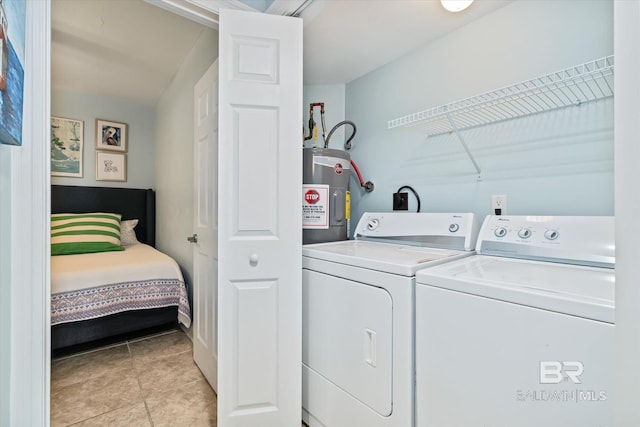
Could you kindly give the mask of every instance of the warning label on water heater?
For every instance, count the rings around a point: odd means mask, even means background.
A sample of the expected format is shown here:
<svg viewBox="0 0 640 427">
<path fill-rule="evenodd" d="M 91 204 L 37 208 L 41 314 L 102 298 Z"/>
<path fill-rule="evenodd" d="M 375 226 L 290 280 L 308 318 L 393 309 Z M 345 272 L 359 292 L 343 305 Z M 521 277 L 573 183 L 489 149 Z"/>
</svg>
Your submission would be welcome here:
<svg viewBox="0 0 640 427">
<path fill-rule="evenodd" d="M 329 185 L 311 185 L 303 184 L 303 199 L 302 204 L 303 228 L 308 229 L 329 229 Z"/>
</svg>

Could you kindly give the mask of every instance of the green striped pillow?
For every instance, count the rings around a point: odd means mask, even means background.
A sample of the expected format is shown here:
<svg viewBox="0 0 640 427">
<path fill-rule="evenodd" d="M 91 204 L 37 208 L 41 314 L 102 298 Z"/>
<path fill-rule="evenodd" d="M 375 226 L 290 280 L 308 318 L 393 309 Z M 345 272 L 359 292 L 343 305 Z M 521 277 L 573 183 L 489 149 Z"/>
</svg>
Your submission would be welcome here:
<svg viewBox="0 0 640 427">
<path fill-rule="evenodd" d="M 51 255 L 61 255 L 110 251 L 120 251 L 125 249 L 121 246 L 120 235 L 120 229 L 121 215 L 109 213 L 63 214 L 51 214 Z"/>
</svg>

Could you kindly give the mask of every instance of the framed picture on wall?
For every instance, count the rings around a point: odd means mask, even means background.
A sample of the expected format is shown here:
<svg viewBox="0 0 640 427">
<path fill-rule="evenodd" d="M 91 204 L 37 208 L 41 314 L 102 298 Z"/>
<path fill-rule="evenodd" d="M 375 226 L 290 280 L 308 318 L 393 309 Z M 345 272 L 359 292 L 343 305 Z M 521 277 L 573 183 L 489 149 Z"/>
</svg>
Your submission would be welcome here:
<svg viewBox="0 0 640 427">
<path fill-rule="evenodd" d="M 50 145 L 51 155 L 51 176 L 74 177 L 82 178 L 83 174 L 83 121 L 79 120 L 56 117 L 51 117 L 51 141 Z"/>
<path fill-rule="evenodd" d="M 96 180 L 101 181 L 126 181 L 126 154 L 101 151 L 96 151 Z"/>
<path fill-rule="evenodd" d="M 96 119 L 96 149 L 101 150 L 107 150 L 125 152 L 127 151 L 127 124 L 123 123 L 100 119 Z"/>
<path fill-rule="evenodd" d="M 24 84 L 25 39 L 26 17 L 26 6 L 27 2 L 15 0 L 0 1 L 0 137 L 0 143 L 20 146 L 22 143 Z"/>
</svg>

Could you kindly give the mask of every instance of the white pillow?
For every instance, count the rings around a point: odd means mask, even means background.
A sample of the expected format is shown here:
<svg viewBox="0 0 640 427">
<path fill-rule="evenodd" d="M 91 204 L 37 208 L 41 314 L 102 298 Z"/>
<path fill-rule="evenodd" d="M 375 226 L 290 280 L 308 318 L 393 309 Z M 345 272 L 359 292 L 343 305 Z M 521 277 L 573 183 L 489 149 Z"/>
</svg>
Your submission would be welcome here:
<svg viewBox="0 0 640 427">
<path fill-rule="evenodd" d="M 120 233 L 121 246 L 130 246 L 139 243 L 134 229 L 138 223 L 139 219 L 135 219 L 131 220 L 123 220 L 120 225 L 121 227 Z"/>
</svg>

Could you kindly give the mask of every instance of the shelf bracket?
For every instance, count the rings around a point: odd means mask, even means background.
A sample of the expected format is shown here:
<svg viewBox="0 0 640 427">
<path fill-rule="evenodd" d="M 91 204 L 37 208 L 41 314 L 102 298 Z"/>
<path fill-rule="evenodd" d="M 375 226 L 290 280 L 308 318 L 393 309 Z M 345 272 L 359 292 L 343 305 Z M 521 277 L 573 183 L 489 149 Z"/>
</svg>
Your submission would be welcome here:
<svg viewBox="0 0 640 427">
<path fill-rule="evenodd" d="M 449 122 L 453 131 L 456 135 L 468 157 L 472 163 L 477 173 L 477 180 L 480 181 L 482 180 L 481 170 L 475 159 L 471 153 L 466 143 L 454 121 L 448 112 L 446 114 L 447 119 Z"/>
</svg>

